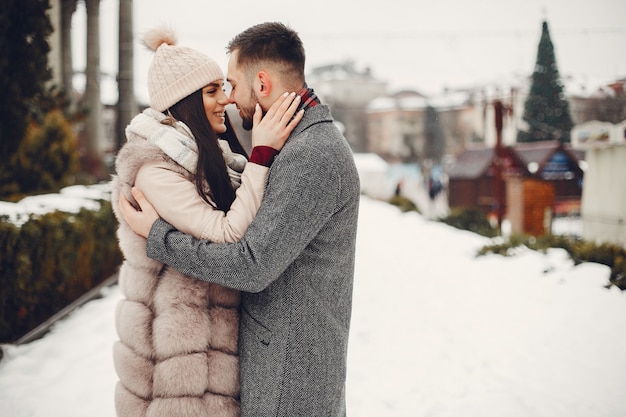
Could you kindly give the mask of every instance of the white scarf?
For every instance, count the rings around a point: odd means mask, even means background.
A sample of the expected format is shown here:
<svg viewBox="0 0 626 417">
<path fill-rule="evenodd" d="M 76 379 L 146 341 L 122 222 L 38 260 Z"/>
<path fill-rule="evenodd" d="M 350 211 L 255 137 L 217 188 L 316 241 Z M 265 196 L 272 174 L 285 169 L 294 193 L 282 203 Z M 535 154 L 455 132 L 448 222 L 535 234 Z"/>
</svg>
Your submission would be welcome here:
<svg viewBox="0 0 626 417">
<path fill-rule="evenodd" d="M 126 129 L 126 134 L 128 139 L 139 137 L 157 146 L 172 159 L 191 173 L 195 174 L 198 157 L 198 150 L 196 142 L 191 131 L 183 122 L 177 121 L 171 125 L 160 123 L 169 117 L 160 112 L 149 108 L 135 116 Z M 247 161 L 243 155 L 233 153 L 227 141 L 219 139 L 218 142 L 225 160 L 233 188 L 238 188 L 241 183 L 241 174 Z"/>
</svg>

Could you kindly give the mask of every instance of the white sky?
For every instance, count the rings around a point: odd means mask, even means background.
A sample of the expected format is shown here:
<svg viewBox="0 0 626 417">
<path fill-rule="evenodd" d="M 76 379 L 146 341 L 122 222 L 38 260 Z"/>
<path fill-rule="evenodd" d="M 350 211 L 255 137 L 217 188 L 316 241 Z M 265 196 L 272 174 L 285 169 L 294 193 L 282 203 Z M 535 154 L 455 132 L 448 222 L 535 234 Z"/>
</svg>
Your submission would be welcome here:
<svg viewBox="0 0 626 417">
<path fill-rule="evenodd" d="M 360 69 L 369 66 L 376 77 L 388 81 L 392 89 L 411 87 L 427 93 L 437 93 L 447 86 L 457 86 L 508 79 L 515 75 L 530 75 L 533 70 L 543 17 L 547 18 L 556 52 L 557 62 L 562 76 L 574 76 L 577 80 L 594 84 L 626 76 L 626 2 L 622 0 L 515 0 L 511 1 L 479 0 L 461 2 L 454 0 L 390 0 L 383 2 L 320 0 L 309 3 L 268 0 L 262 1 L 236 0 L 220 3 L 198 0 L 134 0 L 134 30 L 138 37 L 149 28 L 160 23 L 170 23 L 178 33 L 179 44 L 193 47 L 205 52 L 226 66 L 225 45 L 237 33 L 254 24 L 270 20 L 284 21 L 299 32 L 307 50 L 307 68 L 352 58 Z M 117 67 L 117 0 L 101 0 L 102 36 L 102 70 L 114 74 Z M 136 89 L 140 96 L 146 96 L 145 75 L 152 55 L 136 43 L 135 53 Z M 82 3 L 75 15 L 75 68 L 84 69 L 84 7 Z"/>
</svg>

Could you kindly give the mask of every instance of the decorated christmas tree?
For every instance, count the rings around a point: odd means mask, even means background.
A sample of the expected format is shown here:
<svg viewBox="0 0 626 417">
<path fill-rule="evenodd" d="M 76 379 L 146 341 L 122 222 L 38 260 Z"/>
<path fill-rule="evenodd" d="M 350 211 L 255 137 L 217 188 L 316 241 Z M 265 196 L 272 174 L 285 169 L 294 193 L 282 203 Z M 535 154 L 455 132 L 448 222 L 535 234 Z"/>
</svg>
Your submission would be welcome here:
<svg viewBox="0 0 626 417">
<path fill-rule="evenodd" d="M 523 117 L 528 126 L 526 131 L 522 130 L 518 132 L 518 142 L 529 142 L 551 140 L 557 140 L 564 142 L 570 142 L 570 131 L 573 125 L 569 110 L 568 102 L 565 97 L 556 62 L 554 48 L 548 29 L 548 23 L 543 21 L 542 33 L 538 48 L 536 64 L 532 77 L 532 81 L 529 93 L 525 103 L 524 113 Z"/>
</svg>

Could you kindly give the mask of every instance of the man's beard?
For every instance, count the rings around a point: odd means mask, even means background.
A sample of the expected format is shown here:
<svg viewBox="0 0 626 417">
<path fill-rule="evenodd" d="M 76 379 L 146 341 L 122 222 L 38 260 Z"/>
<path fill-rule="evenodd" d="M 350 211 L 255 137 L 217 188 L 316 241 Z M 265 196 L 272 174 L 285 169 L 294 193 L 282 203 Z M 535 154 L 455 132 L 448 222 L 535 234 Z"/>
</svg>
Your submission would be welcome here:
<svg viewBox="0 0 626 417">
<path fill-rule="evenodd" d="M 250 103 L 255 103 L 248 107 L 240 106 L 241 111 L 242 125 L 243 129 L 248 131 L 252 130 L 253 126 L 253 118 L 255 111 L 256 103 L 258 103 L 258 99 L 253 91 L 251 89 L 250 96 Z M 262 115 L 264 116 L 265 111 Z"/>
<path fill-rule="evenodd" d="M 247 112 L 244 116 L 244 112 L 242 112 L 242 125 L 243 129 L 247 131 L 251 131 L 253 126 L 253 122 L 252 118 L 247 115 Z"/>
</svg>

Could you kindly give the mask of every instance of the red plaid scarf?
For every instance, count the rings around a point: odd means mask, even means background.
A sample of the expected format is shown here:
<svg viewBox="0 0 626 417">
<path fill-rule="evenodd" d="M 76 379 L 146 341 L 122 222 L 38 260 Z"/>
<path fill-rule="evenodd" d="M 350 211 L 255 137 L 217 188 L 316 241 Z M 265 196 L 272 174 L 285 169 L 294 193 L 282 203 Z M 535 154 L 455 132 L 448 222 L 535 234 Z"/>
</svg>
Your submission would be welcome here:
<svg viewBox="0 0 626 417">
<path fill-rule="evenodd" d="M 310 88 L 305 84 L 303 88 L 297 93 L 301 98 L 301 103 L 298 110 L 316 106 L 316 105 L 322 103 L 319 99 L 312 88 Z"/>
</svg>

